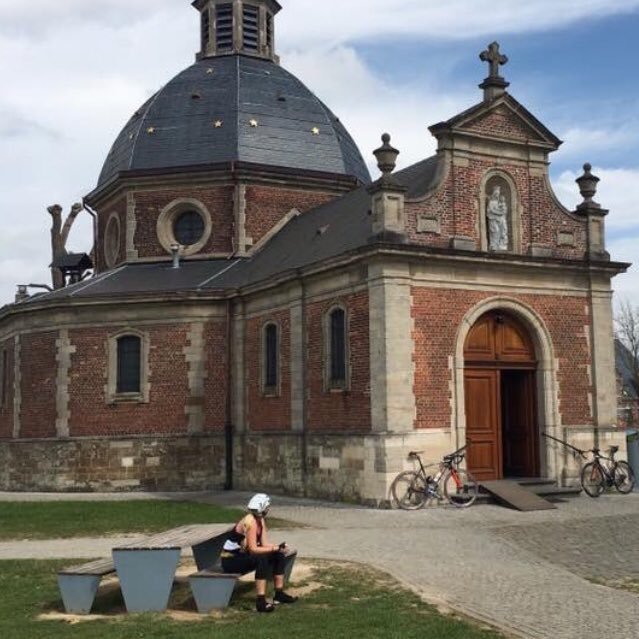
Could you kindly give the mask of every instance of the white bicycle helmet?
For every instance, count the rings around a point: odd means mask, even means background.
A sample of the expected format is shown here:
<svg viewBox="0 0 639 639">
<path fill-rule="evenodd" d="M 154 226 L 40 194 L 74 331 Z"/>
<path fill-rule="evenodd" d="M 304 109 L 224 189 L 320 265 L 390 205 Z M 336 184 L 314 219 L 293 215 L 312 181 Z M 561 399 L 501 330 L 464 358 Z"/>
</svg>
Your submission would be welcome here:
<svg viewBox="0 0 639 639">
<path fill-rule="evenodd" d="M 270 497 L 265 494 L 256 494 L 250 500 L 247 507 L 250 512 L 257 515 L 263 515 L 270 508 L 271 502 Z"/>
</svg>

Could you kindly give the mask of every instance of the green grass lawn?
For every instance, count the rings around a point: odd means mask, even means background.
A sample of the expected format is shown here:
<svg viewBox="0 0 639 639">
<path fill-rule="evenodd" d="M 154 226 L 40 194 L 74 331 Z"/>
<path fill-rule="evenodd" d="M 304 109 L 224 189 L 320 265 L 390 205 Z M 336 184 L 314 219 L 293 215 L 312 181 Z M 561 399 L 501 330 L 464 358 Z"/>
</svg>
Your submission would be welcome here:
<svg viewBox="0 0 639 639">
<path fill-rule="evenodd" d="M 0 636 L 10 639 L 171 639 L 236 639 L 238 635 L 265 639 L 287 637 L 323 638 L 360 637 L 368 639 L 408 638 L 433 639 L 498 639 L 504 635 L 455 617 L 441 615 L 411 592 L 404 589 L 387 576 L 358 565 L 341 565 L 319 562 L 299 565 L 299 578 L 294 578 L 291 589 L 303 596 L 296 605 L 279 607 L 272 615 L 255 614 L 252 583 L 239 583 L 228 611 L 207 616 L 197 616 L 187 583 L 179 583 L 175 586 L 170 604 L 171 614 L 128 615 L 123 613 L 121 596 L 117 585 L 101 587 L 93 613 L 100 616 L 76 623 L 75 619 L 51 619 L 51 614 L 63 612 L 54 573 L 64 564 L 50 561 L 3 561 L 0 565 Z"/>
<path fill-rule="evenodd" d="M 137 501 L 109 502 L 0 502 L 0 540 L 15 539 L 26 539 L 67 538 L 83 536 L 103 536 L 118 533 L 136 533 L 155 532 L 187 524 L 230 523 L 237 521 L 242 515 L 242 510 L 200 503 L 151 500 Z M 276 527 L 283 523 L 273 519 L 270 524 Z"/>
</svg>

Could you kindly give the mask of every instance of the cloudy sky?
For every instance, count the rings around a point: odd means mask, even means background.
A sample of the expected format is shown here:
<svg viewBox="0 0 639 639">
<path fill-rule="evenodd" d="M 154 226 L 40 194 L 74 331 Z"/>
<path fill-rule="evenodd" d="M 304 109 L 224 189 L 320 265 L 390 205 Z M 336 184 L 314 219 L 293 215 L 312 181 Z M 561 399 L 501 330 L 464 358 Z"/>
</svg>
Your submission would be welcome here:
<svg viewBox="0 0 639 639">
<path fill-rule="evenodd" d="M 572 208 L 580 199 L 574 181 L 585 161 L 591 161 L 602 180 L 597 200 L 611 210 L 608 220 L 608 244 L 614 259 L 639 262 L 639 73 L 639 0 L 335 0 L 279 0 L 285 6 L 277 22 L 278 49 L 284 66 L 297 75 L 335 111 L 351 131 L 366 158 L 379 143 L 380 132 L 389 130 L 403 166 L 430 155 L 435 149 L 427 127 L 472 105 L 482 99 L 477 85 L 487 73 L 477 54 L 492 40 L 498 39 L 511 60 L 503 72 L 511 83 L 510 91 L 566 143 L 553 157 L 552 180 L 564 204 Z M 187 0 L 0 0 L 0 205 L 5 222 L 0 239 L 0 304 L 11 301 L 17 283 L 47 282 L 50 257 L 48 204 L 59 203 L 67 209 L 93 188 L 109 147 L 128 118 L 144 100 L 191 62 L 198 45 L 198 15 Z M 618 294 L 639 306 L 639 267 L 614 281 Z M 70 248 L 88 252 L 92 246 L 90 218 L 81 215 L 71 237 Z"/>
</svg>

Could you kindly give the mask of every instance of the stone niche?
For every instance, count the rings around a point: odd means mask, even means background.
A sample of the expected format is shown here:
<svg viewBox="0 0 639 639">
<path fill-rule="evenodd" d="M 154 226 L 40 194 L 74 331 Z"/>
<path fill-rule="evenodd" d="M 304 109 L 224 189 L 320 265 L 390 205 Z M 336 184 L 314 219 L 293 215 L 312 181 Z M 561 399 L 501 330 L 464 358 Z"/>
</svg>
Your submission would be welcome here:
<svg viewBox="0 0 639 639">
<path fill-rule="evenodd" d="M 521 214 L 515 186 L 513 180 L 504 173 L 490 172 L 483 182 L 480 197 L 480 218 L 479 222 L 482 250 L 490 252 L 521 252 L 520 223 Z"/>
</svg>

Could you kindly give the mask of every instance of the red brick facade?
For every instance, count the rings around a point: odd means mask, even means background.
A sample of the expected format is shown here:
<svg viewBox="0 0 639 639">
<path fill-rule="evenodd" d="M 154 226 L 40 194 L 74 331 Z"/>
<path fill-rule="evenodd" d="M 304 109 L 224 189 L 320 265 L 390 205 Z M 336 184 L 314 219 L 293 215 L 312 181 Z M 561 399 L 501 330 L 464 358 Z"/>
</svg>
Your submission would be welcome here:
<svg viewBox="0 0 639 639">
<path fill-rule="evenodd" d="M 262 238 L 283 218 L 294 208 L 302 213 L 335 198 L 335 194 L 297 189 L 286 189 L 278 187 L 249 186 L 246 190 L 246 235 L 256 243 Z"/>
<path fill-rule="evenodd" d="M 56 398 L 56 378 L 57 374 L 56 345 L 57 333 L 52 332 L 32 334 L 25 334 L 20 337 L 21 385 L 21 394 L 24 399 L 20 404 L 20 436 L 26 438 L 44 438 L 56 436 L 56 419 L 57 415 Z"/>
<path fill-rule="evenodd" d="M 497 294 L 485 291 L 449 290 L 414 287 L 412 292 L 415 348 L 415 394 L 417 409 L 416 428 L 450 428 L 452 405 L 451 386 L 453 373 L 450 362 L 456 354 L 456 339 L 464 316 L 481 301 Z M 593 390 L 588 373 L 591 359 L 586 332 L 590 324 L 586 299 L 582 297 L 534 295 L 512 296 L 536 311 L 545 323 L 551 337 L 555 356 L 558 362 L 559 408 L 564 425 L 592 425 L 592 417 L 588 399 Z"/>
<path fill-rule="evenodd" d="M 322 302 L 310 304 L 307 309 L 308 353 L 308 428 L 313 431 L 362 432 L 370 431 L 371 425 L 370 382 L 369 311 L 369 299 L 367 291 Z M 327 389 L 325 382 L 325 365 L 324 324 L 328 312 L 337 304 L 343 305 L 347 313 L 349 366 L 350 383 L 345 391 Z"/>
<path fill-rule="evenodd" d="M 13 436 L 14 414 L 14 398 L 15 394 L 14 383 L 15 348 L 13 338 L 0 344 L 0 411 L 0 439 L 10 438 Z"/>
<path fill-rule="evenodd" d="M 245 351 L 247 395 L 247 426 L 249 430 L 260 431 L 282 431 L 291 429 L 291 388 L 290 365 L 291 358 L 290 345 L 290 311 L 278 311 L 248 320 L 246 330 L 246 347 Z M 266 324 L 274 322 L 278 328 L 279 345 L 278 362 L 279 387 L 276 392 L 266 391 L 264 387 L 264 329 Z"/>
</svg>

